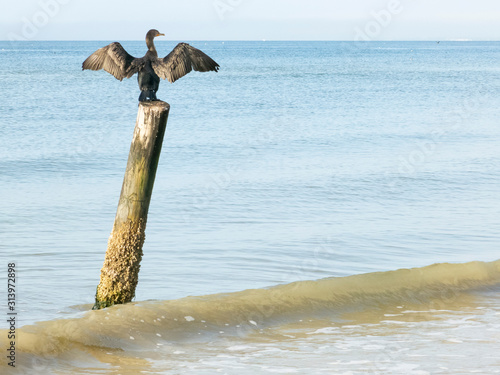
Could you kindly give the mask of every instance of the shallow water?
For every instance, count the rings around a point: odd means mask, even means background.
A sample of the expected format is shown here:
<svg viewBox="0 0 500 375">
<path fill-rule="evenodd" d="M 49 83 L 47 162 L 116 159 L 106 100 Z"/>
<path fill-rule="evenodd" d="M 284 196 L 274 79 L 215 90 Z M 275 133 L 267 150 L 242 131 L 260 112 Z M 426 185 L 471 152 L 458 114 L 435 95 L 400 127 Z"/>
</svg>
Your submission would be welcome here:
<svg viewBox="0 0 500 375">
<path fill-rule="evenodd" d="M 192 42 L 221 64 L 220 73 L 193 73 L 172 85 L 162 81 L 158 97 L 170 103 L 171 110 L 149 215 L 140 279 L 134 308 L 146 304 L 155 313 L 158 306 L 183 297 L 257 289 L 286 283 L 418 267 L 445 262 L 496 261 L 499 257 L 500 171 L 499 164 L 500 116 L 500 43 L 388 42 L 372 43 L 304 42 Z M 17 262 L 19 325 L 61 324 L 63 318 L 87 321 L 94 313 L 81 314 L 91 305 L 114 217 L 136 115 L 137 82 L 133 79 L 120 82 L 104 72 L 80 71 L 81 61 L 106 42 L 0 42 L 0 130 L 0 187 L 4 198 L 0 200 L 1 264 Z M 82 345 L 62 354 L 32 353 L 26 371 L 59 369 L 63 373 L 123 373 L 138 366 L 151 373 L 178 373 L 182 367 L 197 373 L 225 372 L 384 373 L 467 373 L 476 368 L 484 373 L 498 373 L 498 300 L 490 285 L 464 292 L 439 308 L 422 301 L 396 300 L 377 309 L 315 311 L 316 304 L 298 317 L 268 321 L 264 333 L 254 330 L 225 338 L 219 325 L 202 334 L 202 343 L 174 341 L 186 328 L 163 327 L 163 348 L 148 347 L 147 343 L 157 344 L 149 331 L 124 325 L 120 317 L 111 325 L 118 336 L 100 337 L 91 346 L 72 337 L 71 345 Z M 383 314 L 402 314 L 388 320 L 407 321 L 413 314 L 398 312 L 397 304 L 416 304 L 420 321 L 408 323 L 384 323 Z M 126 49 L 135 56 L 143 53 L 143 42 L 123 42 Z M 384 357 L 392 344 L 402 343 L 390 358 Z M 157 49 L 167 52 L 175 43 L 160 42 Z M 484 353 L 484 363 L 470 360 L 476 352 Z M 109 341 L 117 341 L 116 352 L 108 356 Z M 39 328 L 40 341 L 50 333 Z M 433 332 L 442 332 L 443 337 L 429 339 Z M 133 341 L 128 338 L 130 329 L 137 330 Z M 474 333 L 475 324 L 486 329 Z"/>
<path fill-rule="evenodd" d="M 41 322 L 18 330 L 18 371 L 67 374 L 82 373 L 175 373 L 181 369 L 194 373 L 298 373 L 339 373 L 343 370 L 382 373 L 453 373 L 481 368 L 483 374 L 499 371 L 495 350 L 500 348 L 498 338 L 500 334 L 498 294 L 500 283 L 500 261 L 490 263 L 440 264 L 426 267 L 293 283 L 269 288 L 167 301 L 147 301 L 118 306 L 98 311 L 88 311 L 92 305 L 78 306 L 82 311 L 78 317 Z M 469 361 L 481 353 L 481 364 Z M 0 337 L 6 337 L 6 331 L 0 331 Z"/>
</svg>

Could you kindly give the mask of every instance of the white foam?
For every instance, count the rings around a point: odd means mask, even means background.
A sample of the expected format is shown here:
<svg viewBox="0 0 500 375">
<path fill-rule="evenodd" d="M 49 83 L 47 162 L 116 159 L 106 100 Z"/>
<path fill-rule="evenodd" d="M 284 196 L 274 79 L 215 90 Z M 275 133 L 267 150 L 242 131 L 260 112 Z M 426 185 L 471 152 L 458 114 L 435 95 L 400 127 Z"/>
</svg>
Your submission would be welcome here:
<svg viewBox="0 0 500 375">
<path fill-rule="evenodd" d="M 263 367 L 263 371 L 264 370 L 271 373 L 284 373 L 282 374 L 291 373 L 297 373 L 298 371 L 297 369 L 285 368 L 269 368 Z"/>
<path fill-rule="evenodd" d="M 328 363 L 328 364 L 335 365 L 355 365 L 371 363 L 370 361 L 366 360 L 360 360 L 346 361 L 336 360 L 338 361 Z"/>
<path fill-rule="evenodd" d="M 337 327 L 324 327 L 326 328 L 317 329 L 317 330 L 313 332 L 309 332 L 307 333 L 308 335 L 317 334 L 328 334 L 333 332 L 334 331 L 339 330 L 339 328 Z"/>
<path fill-rule="evenodd" d="M 404 321 L 388 320 L 384 320 L 382 321 L 381 322 L 381 323 L 392 324 L 403 325 L 409 323 Z"/>
<path fill-rule="evenodd" d="M 241 345 L 237 345 L 229 347 L 228 346 L 227 350 L 232 351 L 239 351 L 253 349 L 257 348 L 253 346 Z"/>
</svg>

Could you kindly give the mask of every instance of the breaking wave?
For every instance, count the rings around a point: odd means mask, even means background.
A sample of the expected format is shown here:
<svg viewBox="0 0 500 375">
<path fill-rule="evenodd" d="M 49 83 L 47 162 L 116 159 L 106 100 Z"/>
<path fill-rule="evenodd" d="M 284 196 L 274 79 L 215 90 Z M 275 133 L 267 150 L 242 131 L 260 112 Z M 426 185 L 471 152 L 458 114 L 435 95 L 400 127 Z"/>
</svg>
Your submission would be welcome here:
<svg viewBox="0 0 500 375">
<path fill-rule="evenodd" d="M 34 363 L 32 358 L 54 359 L 68 356 L 71 351 L 72 361 L 76 353 L 94 354 L 104 349 L 134 352 L 154 347 L 159 343 L 175 343 L 206 342 L 216 340 L 223 328 L 225 337 L 232 336 L 244 337 L 257 330 L 294 322 L 302 319 L 325 318 L 334 319 L 351 311 L 361 311 L 386 306 L 426 303 L 431 300 L 441 300 L 444 304 L 458 294 L 471 292 L 500 284 L 500 260 L 492 262 L 474 262 L 462 264 L 437 264 L 421 268 L 407 269 L 309 281 L 303 281 L 261 289 L 255 289 L 238 292 L 185 298 L 176 300 L 135 302 L 98 311 L 90 311 L 91 305 L 84 306 L 90 310 L 83 312 L 77 317 L 41 322 L 18 329 L 17 353 L 20 359 L 24 357 L 26 363 Z M 0 334 L 1 346 L 7 346 L 7 333 L 4 329 Z"/>
</svg>

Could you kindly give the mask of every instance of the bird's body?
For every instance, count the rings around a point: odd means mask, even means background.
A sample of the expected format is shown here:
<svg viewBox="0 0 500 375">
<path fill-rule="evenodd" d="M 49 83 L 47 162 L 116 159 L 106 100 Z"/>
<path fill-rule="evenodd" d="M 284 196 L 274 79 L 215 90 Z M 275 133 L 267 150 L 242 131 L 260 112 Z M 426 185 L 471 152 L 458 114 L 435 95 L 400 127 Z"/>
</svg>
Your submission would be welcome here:
<svg viewBox="0 0 500 375">
<path fill-rule="evenodd" d="M 146 34 L 146 42 L 148 50 L 144 57 L 140 58 L 136 58 L 127 53 L 120 43 L 116 42 L 110 44 L 98 50 L 86 59 L 82 65 L 82 69 L 98 70 L 103 69 L 111 74 L 120 81 L 125 78 L 129 78 L 138 73 L 138 82 L 141 93 L 139 97 L 139 101 L 150 101 L 157 100 L 156 96 L 159 86 L 160 78 L 173 82 L 190 72 L 192 69 L 203 72 L 210 71 L 218 71 L 219 65 L 203 52 L 193 47 L 186 43 L 179 43 L 165 58 L 159 58 L 153 40 L 155 37 L 164 35 L 153 29 Z"/>
<path fill-rule="evenodd" d="M 147 61 L 139 72 L 138 75 L 138 82 L 141 94 L 138 101 L 145 101 L 148 97 L 151 100 L 157 100 L 156 93 L 159 87 L 160 79 L 158 75 L 155 72 L 150 61 Z"/>
</svg>

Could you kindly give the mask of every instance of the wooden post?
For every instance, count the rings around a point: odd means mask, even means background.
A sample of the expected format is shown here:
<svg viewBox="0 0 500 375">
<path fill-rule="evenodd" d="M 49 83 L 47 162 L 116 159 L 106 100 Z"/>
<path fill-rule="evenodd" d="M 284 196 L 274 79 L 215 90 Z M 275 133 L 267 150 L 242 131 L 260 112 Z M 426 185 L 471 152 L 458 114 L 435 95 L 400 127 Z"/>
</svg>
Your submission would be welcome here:
<svg viewBox="0 0 500 375">
<path fill-rule="evenodd" d="M 134 298 L 142 256 L 142 248 L 145 238 L 145 230 L 149 206 L 168 116 L 170 107 L 168 103 L 160 101 L 153 102 L 140 102 L 138 112 L 136 124 L 131 145 L 119 202 L 112 232 L 110 236 L 98 287 L 96 292 L 94 310 L 100 309 L 117 304 L 129 303 Z"/>
</svg>

